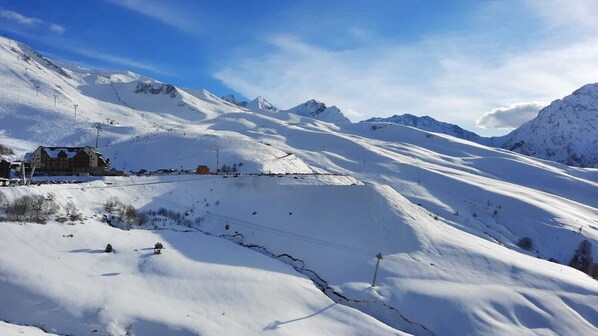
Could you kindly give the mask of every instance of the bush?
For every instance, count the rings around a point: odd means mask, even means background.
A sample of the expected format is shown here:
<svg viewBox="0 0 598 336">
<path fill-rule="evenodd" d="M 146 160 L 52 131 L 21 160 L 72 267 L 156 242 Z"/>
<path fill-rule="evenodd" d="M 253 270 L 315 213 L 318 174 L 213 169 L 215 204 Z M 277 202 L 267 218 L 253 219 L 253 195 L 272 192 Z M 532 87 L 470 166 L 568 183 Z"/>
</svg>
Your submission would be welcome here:
<svg viewBox="0 0 598 336">
<path fill-rule="evenodd" d="M 108 253 L 112 253 L 113 251 L 112 245 L 111 244 L 107 244 L 106 249 L 105 247 L 105 252 Z"/>
<path fill-rule="evenodd" d="M 67 217 L 72 221 L 80 220 L 82 219 L 82 215 L 74 203 L 70 202 L 68 202 L 64 209 Z"/>
<path fill-rule="evenodd" d="M 0 192 L 0 208 L 2 208 L 6 209 L 8 207 L 9 203 L 8 199 L 4 193 Z"/>
<path fill-rule="evenodd" d="M 55 213 L 59 208 L 52 198 L 46 197 L 39 195 L 29 196 L 25 195 L 15 200 L 7 205 L 6 210 L 7 213 L 11 219 L 19 221 L 23 220 L 27 218 L 30 220 L 43 223 L 47 220 L 48 216 Z"/>
<path fill-rule="evenodd" d="M 121 218 L 125 221 L 129 223 L 134 222 L 137 218 L 137 211 L 132 205 L 128 205 L 124 207 L 122 211 Z"/>
<path fill-rule="evenodd" d="M 104 206 L 104 209 L 109 212 L 116 212 L 125 207 L 124 203 L 120 201 L 117 197 L 110 197 L 106 202 Z"/>
<path fill-rule="evenodd" d="M 38 222 L 45 222 L 48 215 L 53 214 L 57 212 L 59 208 L 57 204 L 50 198 L 45 197 L 40 195 L 36 195 L 31 197 L 31 209 L 34 216 L 32 219 Z"/>
<path fill-rule="evenodd" d="M 11 203 L 7 208 L 7 213 L 13 220 L 21 221 L 29 212 L 33 202 L 32 198 L 28 196 L 22 196 Z"/>
<path fill-rule="evenodd" d="M 532 250 L 533 246 L 533 242 L 531 238 L 529 237 L 524 237 L 520 239 L 519 239 L 516 245 L 523 249 L 528 251 Z"/>
<path fill-rule="evenodd" d="M 10 148 L 4 145 L 0 144 L 0 155 L 14 155 L 14 151 Z"/>
<path fill-rule="evenodd" d="M 137 223 L 140 227 L 141 226 L 145 224 L 149 221 L 149 217 L 147 213 L 139 212 L 138 211 L 137 218 Z"/>
<path fill-rule="evenodd" d="M 589 274 L 593 265 L 592 250 L 592 244 L 587 240 L 583 240 L 579 245 L 578 249 L 575 251 L 574 255 L 569 264 L 570 266 L 583 272 Z"/>
</svg>

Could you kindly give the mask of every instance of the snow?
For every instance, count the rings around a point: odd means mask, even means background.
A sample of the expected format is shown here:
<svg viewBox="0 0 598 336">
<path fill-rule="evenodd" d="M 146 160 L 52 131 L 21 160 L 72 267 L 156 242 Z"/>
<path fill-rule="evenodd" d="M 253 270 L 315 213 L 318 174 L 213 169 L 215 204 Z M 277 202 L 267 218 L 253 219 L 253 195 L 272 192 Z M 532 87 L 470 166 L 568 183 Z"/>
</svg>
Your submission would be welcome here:
<svg viewBox="0 0 598 336">
<path fill-rule="evenodd" d="M 362 121 L 363 122 L 385 122 L 394 123 L 417 128 L 427 131 L 445 134 L 482 144 L 488 145 L 492 143 L 488 138 L 484 138 L 474 133 L 465 130 L 456 125 L 438 121 L 428 116 L 419 117 L 409 114 L 405 114 L 401 115 L 394 115 L 390 117 L 384 118 L 377 117 Z"/>
<path fill-rule="evenodd" d="M 561 100 L 556 100 L 540 111 L 537 117 L 527 122 L 503 138 L 496 139 L 503 147 L 517 152 L 536 157 L 555 161 L 574 166 L 598 168 L 598 83 L 586 85 Z"/>
<path fill-rule="evenodd" d="M 283 111 L 285 112 L 297 114 L 302 116 L 309 117 L 327 122 L 334 123 L 348 123 L 351 121 L 344 116 L 342 112 L 335 106 L 328 107 L 323 103 L 319 101 L 313 99 L 301 104 L 296 106 L 290 109 Z"/>
<path fill-rule="evenodd" d="M 26 326 L 21 326 L 8 323 L 0 321 L 0 333 L 4 336 L 20 336 L 24 335 L 33 336 L 50 336 L 54 334 L 47 333 L 38 328 L 34 327 Z"/>
<path fill-rule="evenodd" d="M 62 206 L 73 201 L 84 214 L 85 222 L 72 225 L 50 221 L 47 225 L 0 222 L 0 319 L 14 324 L 43 326 L 47 332 L 85 334 L 96 328 L 106 335 L 122 335 L 130 324 L 137 335 L 166 334 L 292 334 L 389 335 L 403 331 L 417 335 L 514 334 L 590 335 L 598 333 L 598 282 L 579 271 L 566 266 L 582 239 L 592 242 L 594 255 L 598 254 L 598 169 L 575 168 L 440 134 L 384 122 L 336 124 L 285 111 L 251 111 L 225 101 L 204 90 L 175 88 L 174 95 L 135 91 L 139 83 L 150 83 L 152 88 L 167 87 L 163 83 L 131 73 L 90 70 L 55 62 L 16 59 L 28 49 L 20 43 L 2 38 L 0 48 L 0 142 L 16 150 L 15 159 L 40 146 L 83 146 L 95 144 L 95 123 L 102 123 L 99 149 L 118 170 L 194 169 L 199 163 L 215 168 L 217 148 L 220 166 L 237 164 L 240 174 L 273 172 L 281 175 L 116 177 L 85 179 L 86 183 L 7 188 L 0 189 L 9 199 L 32 194 L 52 195 Z M 148 227 L 127 231 L 113 228 L 100 221 L 104 202 L 112 195 L 142 210 L 172 209 L 204 220 L 190 229 L 169 223 L 152 230 Z M 370 289 L 377 253 L 383 253 L 376 287 Z M 164 254 L 155 257 L 147 249 L 159 240 L 167 245 Z M 534 249 L 527 251 L 517 247 L 518 239 L 531 237 Z M 117 253 L 99 253 L 109 241 Z M 337 173 L 344 176 L 310 175 L 315 172 Z M 79 105 L 77 117 L 73 114 L 74 103 Z M 56 64 L 70 77 L 62 75 Z"/>
</svg>

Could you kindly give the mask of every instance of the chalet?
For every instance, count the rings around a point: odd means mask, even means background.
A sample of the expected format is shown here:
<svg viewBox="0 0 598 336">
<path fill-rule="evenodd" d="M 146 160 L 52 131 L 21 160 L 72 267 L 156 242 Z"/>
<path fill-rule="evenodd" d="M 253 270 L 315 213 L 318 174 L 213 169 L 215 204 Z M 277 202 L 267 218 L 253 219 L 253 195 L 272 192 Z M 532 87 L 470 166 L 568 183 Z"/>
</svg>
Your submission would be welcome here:
<svg viewBox="0 0 598 336">
<path fill-rule="evenodd" d="M 35 166 L 37 172 L 44 173 L 50 175 L 77 175 L 81 174 L 100 175 L 105 175 L 110 168 L 110 164 L 109 159 L 103 159 L 102 154 L 92 147 L 50 147 L 40 146 L 33 152 L 26 155 L 26 160 L 31 167 Z"/>
</svg>

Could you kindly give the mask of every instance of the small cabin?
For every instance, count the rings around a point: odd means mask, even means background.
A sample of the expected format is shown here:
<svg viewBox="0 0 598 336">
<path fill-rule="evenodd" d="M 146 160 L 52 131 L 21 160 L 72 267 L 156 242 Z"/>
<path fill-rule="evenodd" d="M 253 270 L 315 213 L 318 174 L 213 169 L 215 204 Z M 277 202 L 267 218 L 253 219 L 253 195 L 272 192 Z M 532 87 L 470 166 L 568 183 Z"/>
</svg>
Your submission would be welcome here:
<svg viewBox="0 0 598 336">
<path fill-rule="evenodd" d="M 204 175 L 208 175 L 210 174 L 210 170 L 208 166 L 204 165 L 198 165 L 196 170 L 196 174 Z"/>
</svg>

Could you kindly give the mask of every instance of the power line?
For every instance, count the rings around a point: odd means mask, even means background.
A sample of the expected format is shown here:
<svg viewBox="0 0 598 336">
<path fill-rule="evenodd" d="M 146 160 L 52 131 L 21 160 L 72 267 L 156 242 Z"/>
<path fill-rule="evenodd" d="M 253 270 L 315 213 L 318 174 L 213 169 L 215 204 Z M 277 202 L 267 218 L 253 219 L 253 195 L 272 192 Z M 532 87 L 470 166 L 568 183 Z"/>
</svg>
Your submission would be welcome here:
<svg viewBox="0 0 598 336">
<path fill-rule="evenodd" d="M 325 247 L 333 248 L 347 252 L 369 256 L 375 256 L 378 252 L 375 251 L 357 247 L 335 242 L 307 236 L 262 225 L 220 214 L 205 212 L 206 215 L 214 218 L 231 222 L 243 226 L 263 231 L 277 235 L 289 238 L 311 243 Z"/>
</svg>

